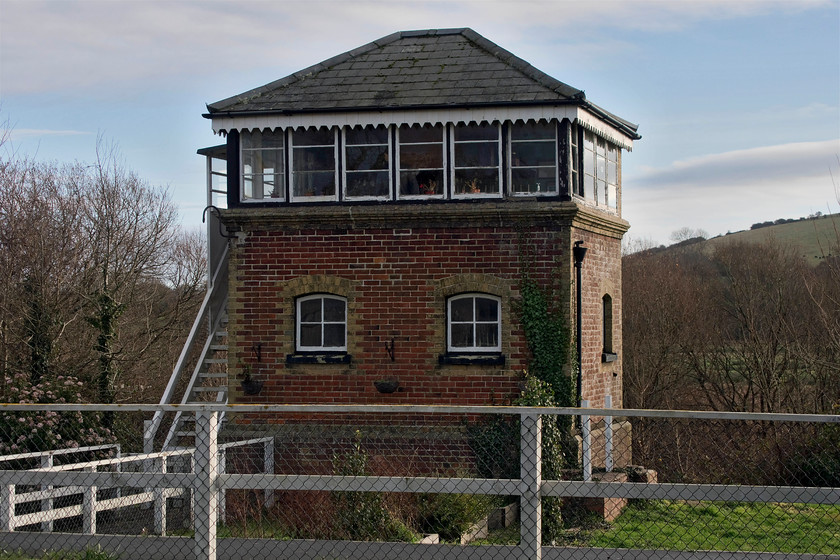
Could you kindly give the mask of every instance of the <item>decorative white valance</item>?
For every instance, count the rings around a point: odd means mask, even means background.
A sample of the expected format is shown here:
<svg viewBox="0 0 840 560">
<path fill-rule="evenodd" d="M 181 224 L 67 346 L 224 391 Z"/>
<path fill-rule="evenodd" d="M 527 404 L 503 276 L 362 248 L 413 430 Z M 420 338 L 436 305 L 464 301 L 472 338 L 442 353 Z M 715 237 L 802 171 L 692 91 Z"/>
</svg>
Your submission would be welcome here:
<svg viewBox="0 0 840 560">
<path fill-rule="evenodd" d="M 303 127 L 342 126 L 414 125 L 482 122 L 544 120 L 556 119 L 560 121 L 567 119 L 580 125 L 623 149 L 632 150 L 633 140 L 621 131 L 580 107 L 572 105 L 552 106 L 493 106 L 468 108 L 405 110 L 392 110 L 357 112 L 305 113 L 287 115 L 278 114 L 250 115 L 212 118 L 213 131 L 217 133 L 226 133 L 231 130 L 248 130 L 281 129 Z"/>
</svg>

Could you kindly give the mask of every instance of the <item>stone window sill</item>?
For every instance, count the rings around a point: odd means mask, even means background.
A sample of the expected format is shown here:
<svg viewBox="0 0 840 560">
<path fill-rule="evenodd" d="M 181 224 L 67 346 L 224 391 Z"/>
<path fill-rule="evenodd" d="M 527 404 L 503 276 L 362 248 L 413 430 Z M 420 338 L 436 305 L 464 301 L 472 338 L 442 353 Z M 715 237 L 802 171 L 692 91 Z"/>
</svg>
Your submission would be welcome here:
<svg viewBox="0 0 840 560">
<path fill-rule="evenodd" d="M 500 353 L 478 354 L 468 354 L 448 353 L 439 355 L 439 365 L 490 365 L 497 366 L 505 364 L 505 356 Z"/>
<path fill-rule="evenodd" d="M 286 364 L 350 364 L 353 357 L 349 354 L 341 352 L 342 353 L 302 353 L 288 354 L 286 357 Z"/>
<path fill-rule="evenodd" d="M 611 363 L 616 361 L 617 359 L 617 353 L 605 352 L 603 353 L 602 354 L 602 363 Z"/>
</svg>

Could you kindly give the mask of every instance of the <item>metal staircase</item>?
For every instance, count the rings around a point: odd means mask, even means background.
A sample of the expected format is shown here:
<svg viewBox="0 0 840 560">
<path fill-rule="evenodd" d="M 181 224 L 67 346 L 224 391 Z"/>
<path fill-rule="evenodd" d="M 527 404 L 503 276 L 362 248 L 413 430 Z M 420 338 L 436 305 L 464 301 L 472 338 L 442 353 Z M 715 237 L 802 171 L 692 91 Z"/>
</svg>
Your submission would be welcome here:
<svg viewBox="0 0 840 560">
<path fill-rule="evenodd" d="M 208 226 L 208 265 L 209 273 L 207 292 L 159 404 L 171 404 L 177 400 L 182 404 L 204 404 L 215 403 L 226 404 L 228 400 L 228 381 L 227 364 L 228 349 L 227 334 L 228 248 L 227 241 L 218 229 L 218 216 L 211 214 Z M 177 411 L 170 424 L 162 411 L 157 411 L 144 428 L 144 451 L 168 450 L 195 446 L 195 418 L 193 412 Z M 192 372 L 183 391 L 185 373 L 192 365 Z M 224 416 L 219 418 L 219 430 L 224 424 Z M 161 439 L 159 432 L 166 428 L 166 436 Z"/>
</svg>

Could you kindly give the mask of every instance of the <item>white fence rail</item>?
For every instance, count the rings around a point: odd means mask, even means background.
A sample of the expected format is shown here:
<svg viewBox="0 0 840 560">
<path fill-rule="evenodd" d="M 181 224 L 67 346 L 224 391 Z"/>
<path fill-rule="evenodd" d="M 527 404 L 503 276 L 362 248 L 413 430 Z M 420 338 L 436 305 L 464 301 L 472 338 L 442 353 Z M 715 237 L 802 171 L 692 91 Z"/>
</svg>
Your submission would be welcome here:
<svg viewBox="0 0 840 560">
<path fill-rule="evenodd" d="M 593 452 L 602 452 L 604 465 L 614 462 L 607 450 L 616 446 L 608 436 L 596 450 L 592 440 L 591 419 L 611 418 L 618 414 L 625 418 L 680 419 L 830 424 L 840 425 L 840 415 L 735 414 L 716 412 L 654 411 L 558 408 L 316 405 L 242 405 L 130 406 L 50 405 L 52 411 L 126 411 L 162 414 L 186 411 L 196 414 L 196 448 L 15 470 L 8 468 L 10 462 L 81 451 L 60 450 L 0 458 L 0 496 L 0 548 L 34 551 L 49 549 L 72 550 L 94 545 L 119 554 L 121 559 L 177 558 L 211 560 L 231 558 L 520 558 L 534 560 L 553 558 L 722 558 L 726 559 L 839 558 L 838 554 L 812 554 L 671 550 L 546 547 L 541 536 L 543 502 L 548 497 L 633 500 L 693 500 L 840 505 L 840 487 L 777 486 L 768 485 L 610 482 L 593 478 Z M 220 444 L 217 424 L 222 413 L 244 417 L 250 415 L 312 415 L 335 414 L 355 418 L 362 416 L 448 415 L 465 416 L 507 415 L 520 419 L 518 475 L 510 478 L 443 476 L 372 476 L 353 474 L 275 474 L 275 451 L 287 445 L 282 436 L 258 437 Z M 471 546 L 436 544 L 338 541 L 333 539 L 242 539 L 232 535 L 221 539 L 218 530 L 225 517 L 225 492 L 249 489 L 264 497 L 259 506 L 270 507 L 277 493 L 374 493 L 518 496 L 520 509 L 518 544 Z M 544 480 L 541 437 L 543 416 L 580 416 L 582 420 L 581 480 Z M 166 534 L 167 501 L 175 499 L 190 500 L 191 535 L 170 537 L 97 534 L 97 513 L 146 504 L 154 508 L 154 534 Z M 262 446 L 261 472 L 226 472 L 227 458 L 239 447 Z M 82 516 L 81 533 L 51 533 L 54 522 L 71 516 Z M 33 411 L 32 405 L 4 405 L 5 411 Z M 167 468 L 176 457 L 184 458 L 176 469 Z M 74 497 L 79 503 L 57 505 L 60 500 Z M 108 488 L 117 495 L 102 498 Z M 25 526 L 39 530 L 17 531 Z"/>
</svg>

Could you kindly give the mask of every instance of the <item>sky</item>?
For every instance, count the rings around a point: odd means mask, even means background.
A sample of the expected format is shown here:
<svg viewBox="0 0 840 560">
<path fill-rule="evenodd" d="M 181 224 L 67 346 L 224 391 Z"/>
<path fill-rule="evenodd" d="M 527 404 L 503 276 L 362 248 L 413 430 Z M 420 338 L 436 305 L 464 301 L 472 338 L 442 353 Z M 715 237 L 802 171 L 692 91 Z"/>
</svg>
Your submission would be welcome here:
<svg viewBox="0 0 840 560">
<path fill-rule="evenodd" d="M 623 158 L 623 217 L 631 223 L 627 240 L 664 245 L 679 228 L 701 229 L 712 236 L 748 229 L 753 223 L 840 211 L 840 0 L 448 0 L 444 1 L 270 0 L 0 0 L 0 123 L 7 122 L 11 135 L 4 149 L 39 160 L 92 162 L 99 139 L 118 148 L 127 166 L 153 185 L 168 187 L 186 228 L 200 227 L 205 200 L 205 161 L 195 150 L 224 142 L 202 116 L 206 105 L 272 81 L 398 30 L 469 27 L 558 80 L 585 91 L 588 100 L 638 125 L 642 137 Z"/>
</svg>

